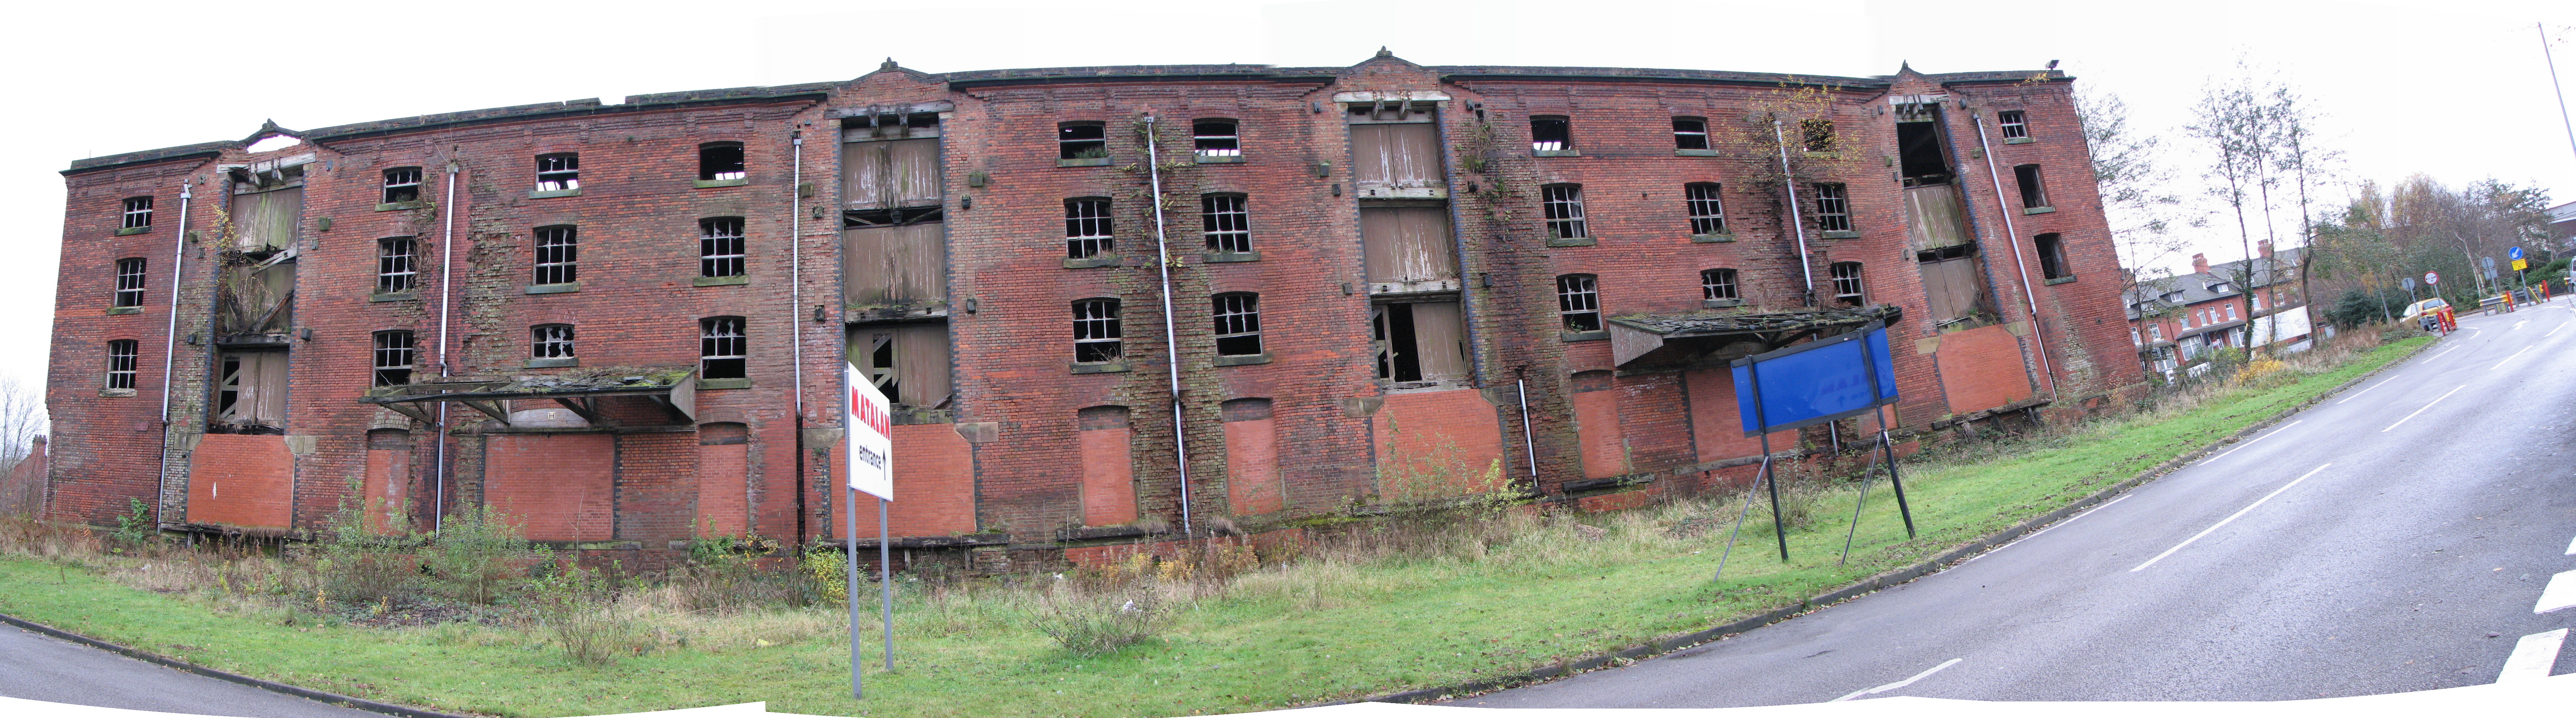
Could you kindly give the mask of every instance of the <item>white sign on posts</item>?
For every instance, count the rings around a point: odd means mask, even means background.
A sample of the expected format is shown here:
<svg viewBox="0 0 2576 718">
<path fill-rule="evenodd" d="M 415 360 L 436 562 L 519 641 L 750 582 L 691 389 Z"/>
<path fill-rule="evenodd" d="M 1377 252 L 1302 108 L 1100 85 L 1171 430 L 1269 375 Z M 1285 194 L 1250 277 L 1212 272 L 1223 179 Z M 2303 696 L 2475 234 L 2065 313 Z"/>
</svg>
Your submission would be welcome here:
<svg viewBox="0 0 2576 718">
<path fill-rule="evenodd" d="M 884 394 L 875 388 L 867 376 L 853 365 L 845 363 L 845 382 L 849 394 L 844 422 L 848 445 L 848 472 L 847 485 L 851 488 L 888 501 L 892 500 L 891 473 L 891 429 L 890 402 Z"/>
</svg>

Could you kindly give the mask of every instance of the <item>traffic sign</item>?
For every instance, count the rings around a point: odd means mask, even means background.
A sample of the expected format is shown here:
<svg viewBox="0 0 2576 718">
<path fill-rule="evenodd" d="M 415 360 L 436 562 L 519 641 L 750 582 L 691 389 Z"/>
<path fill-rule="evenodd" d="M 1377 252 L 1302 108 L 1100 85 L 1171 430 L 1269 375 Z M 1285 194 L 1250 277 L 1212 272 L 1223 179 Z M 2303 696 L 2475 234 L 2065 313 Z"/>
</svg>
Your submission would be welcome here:
<svg viewBox="0 0 2576 718">
<path fill-rule="evenodd" d="M 2511 268 L 2515 271 L 2523 271 L 2527 269 L 2527 260 L 2517 258 L 2511 261 Z"/>
<path fill-rule="evenodd" d="M 2429 285 L 2437 285 L 2439 278 L 2438 273 L 2434 272 L 2427 272 L 2424 277 L 2425 283 Z"/>
<path fill-rule="evenodd" d="M 2415 290 L 2417 283 L 2413 277 L 2401 277 L 2402 286 L 2407 290 L 2411 292 Z"/>
<path fill-rule="evenodd" d="M 2484 268 L 2491 271 L 2495 268 L 2496 263 L 2493 257 L 2481 257 L 2482 263 Z"/>
<path fill-rule="evenodd" d="M 2524 259 L 2524 254 L 2521 246 L 2510 247 L 2507 255 L 2509 259 L 2514 260 L 2518 262 Z"/>
</svg>

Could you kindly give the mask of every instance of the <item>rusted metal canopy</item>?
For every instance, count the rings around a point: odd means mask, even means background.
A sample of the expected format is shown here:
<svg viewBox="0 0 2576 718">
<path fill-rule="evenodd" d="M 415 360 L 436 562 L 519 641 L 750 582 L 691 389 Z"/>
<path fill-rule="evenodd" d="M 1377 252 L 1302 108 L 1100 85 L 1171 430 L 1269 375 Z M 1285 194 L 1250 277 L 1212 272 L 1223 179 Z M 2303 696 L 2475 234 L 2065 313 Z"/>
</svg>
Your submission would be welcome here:
<svg viewBox="0 0 2576 718">
<path fill-rule="evenodd" d="M 1877 321 L 1895 322 L 1903 314 L 1898 306 L 1873 304 L 1868 306 L 1774 312 L 1748 312 L 1724 310 L 1660 314 L 1638 314 L 1610 317 L 1607 322 L 1615 364 L 1622 367 L 1674 364 L 1696 359 L 1723 361 L 1782 348 L 1815 336 L 1855 328 Z"/>
<path fill-rule="evenodd" d="M 453 378 L 447 381 L 429 381 L 370 390 L 359 402 L 399 412 L 424 422 L 434 422 L 417 404 L 454 401 L 508 425 L 510 421 L 501 401 L 550 399 L 595 424 L 602 423 L 595 400 L 606 397 L 638 396 L 647 398 L 671 414 L 675 422 L 684 423 L 694 420 L 695 367 L 625 367 L 497 380 L 485 378 Z"/>
</svg>

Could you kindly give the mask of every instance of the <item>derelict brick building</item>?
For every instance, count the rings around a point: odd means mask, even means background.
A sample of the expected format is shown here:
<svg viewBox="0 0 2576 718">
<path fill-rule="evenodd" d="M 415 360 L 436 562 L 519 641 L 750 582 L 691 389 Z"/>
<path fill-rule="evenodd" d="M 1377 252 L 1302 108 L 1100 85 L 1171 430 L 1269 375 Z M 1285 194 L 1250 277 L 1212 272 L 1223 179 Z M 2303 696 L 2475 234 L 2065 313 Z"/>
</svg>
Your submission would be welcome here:
<svg viewBox="0 0 2576 718">
<path fill-rule="evenodd" d="M 95 158 L 71 167 L 52 371 L 49 517 L 103 525 L 138 500 L 169 530 L 309 531 L 351 501 L 380 521 L 486 505 L 520 518 L 532 537 L 596 551 L 664 550 L 699 534 L 838 537 L 840 377 L 846 359 L 897 401 L 895 533 L 906 547 L 970 548 L 995 566 L 1008 550 L 1069 549 L 1224 519 L 1239 528 L 1530 477 L 1546 495 L 1598 507 L 1748 473 L 1760 450 L 1738 427 L 1726 360 L 1880 320 L 1895 327 L 1903 430 L 1936 429 L 2006 411 L 2091 409 L 2141 381 L 2125 332 L 2116 268 L 2065 76 L 2049 71 L 1836 78 L 1686 70 L 1419 66 L 1383 53 L 1353 67 L 1153 66 L 920 73 L 891 64 L 851 82 L 690 92 L 430 115 Z M 1775 451 L 1832 439 L 1775 436 Z"/>
</svg>

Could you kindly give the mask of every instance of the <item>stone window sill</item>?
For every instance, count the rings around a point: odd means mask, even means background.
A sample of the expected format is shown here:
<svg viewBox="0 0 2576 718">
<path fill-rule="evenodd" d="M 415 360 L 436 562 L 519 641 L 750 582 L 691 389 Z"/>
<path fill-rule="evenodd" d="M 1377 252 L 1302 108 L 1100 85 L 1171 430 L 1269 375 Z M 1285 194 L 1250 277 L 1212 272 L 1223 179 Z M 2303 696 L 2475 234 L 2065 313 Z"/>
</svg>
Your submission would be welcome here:
<svg viewBox="0 0 2576 718">
<path fill-rule="evenodd" d="M 134 397 L 138 395 L 138 391 L 134 389 L 108 389 L 104 388 L 99 391 L 99 396 L 104 397 Z"/>
<path fill-rule="evenodd" d="M 380 203 L 374 206 L 374 211 L 378 212 L 399 211 L 417 209 L 429 206 L 430 202 L 422 201 L 408 201 L 404 202 Z"/>
<path fill-rule="evenodd" d="M 417 299 L 417 295 L 412 292 L 396 292 L 394 293 L 374 293 L 370 295 L 370 302 L 376 302 L 409 301 Z"/>
<path fill-rule="evenodd" d="M 142 308 L 138 306 L 136 307 L 110 307 L 105 310 L 105 314 L 110 315 L 129 315 L 142 313 Z"/>
<path fill-rule="evenodd" d="M 1105 157 L 1097 157 L 1095 158 L 1062 158 L 1057 161 L 1057 167 L 1092 167 L 1107 166 L 1111 164 L 1111 158 Z"/>
<path fill-rule="evenodd" d="M 1258 251 L 1250 251 L 1246 252 L 1202 252 L 1202 262 L 1211 263 L 1248 262 L 1261 260 L 1261 256 Z"/>
<path fill-rule="evenodd" d="M 2078 279 L 2073 276 L 2067 276 L 2052 279 L 2048 279 L 2043 282 L 2043 286 L 2051 286 L 2065 284 L 2074 282 Z"/>
<path fill-rule="evenodd" d="M 2005 138 L 2005 144 L 2027 144 L 2035 142 L 2035 138 L 2027 137 Z"/>
<path fill-rule="evenodd" d="M 714 188 L 744 186 L 749 185 L 748 178 L 738 178 L 734 179 L 708 180 L 693 180 L 693 188 Z"/>
<path fill-rule="evenodd" d="M 1552 237 L 1545 241 L 1545 246 L 1554 247 L 1570 247 L 1593 246 L 1597 244 L 1596 239 L 1591 237 L 1559 238 Z"/>
<path fill-rule="evenodd" d="M 122 228 L 115 232 L 115 236 L 124 236 L 148 233 L 152 229 L 148 226 L 144 227 Z"/>
<path fill-rule="evenodd" d="M 530 192 L 529 197 L 534 198 L 572 197 L 581 195 L 581 190 L 576 188 L 564 190 L 534 190 Z"/>
<path fill-rule="evenodd" d="M 703 287 L 714 286 L 747 285 L 748 281 L 748 276 L 729 276 L 727 277 L 697 277 L 692 280 L 693 286 Z"/>
<path fill-rule="evenodd" d="M 1861 234 L 1859 232 L 1850 230 L 1829 230 L 1821 233 L 1822 238 L 1831 240 L 1838 239 L 1855 239 L 1860 238 Z"/>
<path fill-rule="evenodd" d="M 1273 360 L 1273 356 L 1267 351 L 1259 354 L 1230 356 L 1222 355 L 1215 357 L 1212 364 L 1219 367 L 1267 364 Z"/>
<path fill-rule="evenodd" d="M 1114 255 L 1103 255 L 1086 258 L 1067 258 L 1061 261 L 1064 268 L 1071 269 L 1117 266 L 1121 264 L 1121 257 Z"/>
<path fill-rule="evenodd" d="M 563 357 L 559 358 L 532 358 L 524 362 L 523 367 L 530 368 L 578 367 L 577 357 Z M 712 381 L 725 381 L 723 380 L 708 380 Z"/>
<path fill-rule="evenodd" d="M 1532 157 L 1577 157 L 1581 156 L 1579 149 L 1564 149 L 1562 150 L 1532 150 Z"/>
<path fill-rule="evenodd" d="M 2032 215 L 2052 213 L 2056 211 L 2052 206 L 2045 206 L 2043 207 L 2031 207 L 2023 209 L 2021 214 L 2028 215 Z"/>
<path fill-rule="evenodd" d="M 1803 153 L 1805 157 L 1813 159 L 1832 160 L 1837 160 L 1841 158 L 1840 153 L 1836 151 L 1827 151 L 1823 152 L 1815 151 L 1807 151 Z"/>
<path fill-rule="evenodd" d="M 1223 156 L 1196 155 L 1194 160 L 1198 164 L 1236 164 L 1245 162 L 1241 155 Z"/>
<path fill-rule="evenodd" d="M 1732 233 L 1718 233 L 1716 234 L 1694 234 L 1690 236 L 1690 240 L 1695 243 L 1728 243 L 1737 241 Z"/>
<path fill-rule="evenodd" d="M 1605 340 L 1609 338 L 1607 330 L 1595 330 L 1593 331 L 1560 331 L 1560 339 L 1564 342 L 1574 342 L 1600 340 Z"/>
<path fill-rule="evenodd" d="M 570 283 L 529 285 L 525 288 L 524 293 L 529 295 L 571 293 L 579 291 L 581 285 L 578 281 Z"/>
<path fill-rule="evenodd" d="M 1128 372 L 1130 368 L 1122 361 L 1115 361 L 1111 362 L 1085 363 L 1078 362 L 1068 364 L 1071 374 L 1090 374 Z"/>
<path fill-rule="evenodd" d="M 1676 149 L 1673 153 L 1677 156 L 1708 157 L 1713 157 L 1718 156 L 1717 150 L 1711 149 Z"/>
<path fill-rule="evenodd" d="M 1738 307 L 1744 304 L 1743 300 L 1739 299 L 1703 299 L 1702 304 L 1703 308 L 1725 308 Z"/>
<path fill-rule="evenodd" d="M 698 379 L 696 387 L 701 390 L 732 389 L 750 388 L 753 384 L 750 378 L 719 378 L 717 379 Z"/>
</svg>

